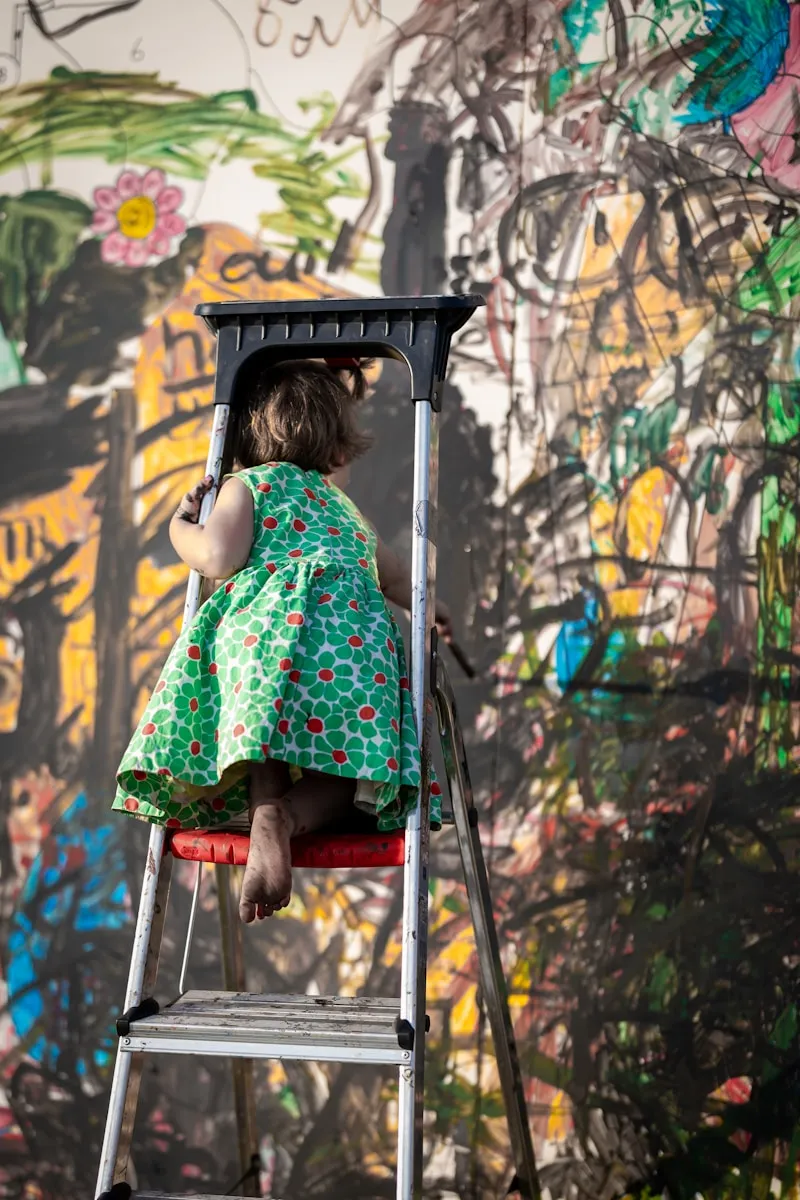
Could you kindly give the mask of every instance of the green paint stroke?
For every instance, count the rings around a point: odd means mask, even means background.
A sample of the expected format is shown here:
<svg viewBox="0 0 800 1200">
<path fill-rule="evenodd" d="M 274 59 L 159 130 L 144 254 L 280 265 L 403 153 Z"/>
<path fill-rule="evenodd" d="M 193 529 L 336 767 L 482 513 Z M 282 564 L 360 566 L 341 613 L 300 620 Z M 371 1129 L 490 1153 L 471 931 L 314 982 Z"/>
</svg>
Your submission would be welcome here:
<svg viewBox="0 0 800 1200">
<path fill-rule="evenodd" d="M 343 170 L 343 163 L 355 150 L 329 157 L 319 149 L 319 135 L 335 112 L 335 100 L 328 96 L 304 103 L 304 109 L 319 115 L 305 133 L 289 132 L 277 118 L 259 111 L 255 93 L 246 89 L 207 95 L 194 93 L 161 80 L 157 74 L 80 72 L 57 68 L 48 79 L 0 93 L 0 174 L 24 165 L 39 165 L 46 183 L 54 158 L 97 157 L 111 164 L 158 167 L 171 176 L 203 180 L 213 164 L 250 159 L 255 175 L 278 182 L 280 197 L 286 208 L 276 231 L 300 250 L 332 250 L 340 223 L 330 211 L 329 202 L 334 196 L 359 197 L 364 191 L 357 177 Z M 269 213 L 264 224 L 270 228 Z"/>
<path fill-rule="evenodd" d="M 766 682 L 768 693 L 761 697 L 760 718 L 760 767 L 785 767 L 790 764 L 793 747 L 792 706 L 784 697 L 791 684 L 791 669 L 776 659 L 793 651 L 793 615 L 798 589 L 797 503 L 798 469 L 794 459 L 790 478 L 786 464 L 790 461 L 780 449 L 796 441 L 800 435 L 800 383 L 773 382 L 767 391 L 763 420 L 768 462 L 775 464 L 775 473 L 767 476 L 762 490 L 760 533 L 758 549 L 759 624 L 757 634 L 758 673 Z M 784 315 L 800 289 L 800 221 L 795 220 L 771 241 L 760 261 L 746 273 L 739 291 L 739 302 L 748 311 L 759 310 L 773 316 Z M 779 361 L 775 364 L 783 378 L 795 371 L 793 339 L 780 339 Z"/>
<path fill-rule="evenodd" d="M 28 323 L 32 313 L 43 303 L 54 280 L 72 260 L 76 245 L 91 217 L 91 210 L 82 200 L 50 190 L 37 190 L 14 196 L 0 196 L 0 323 L 9 339 L 8 346 L 29 340 Z"/>
</svg>

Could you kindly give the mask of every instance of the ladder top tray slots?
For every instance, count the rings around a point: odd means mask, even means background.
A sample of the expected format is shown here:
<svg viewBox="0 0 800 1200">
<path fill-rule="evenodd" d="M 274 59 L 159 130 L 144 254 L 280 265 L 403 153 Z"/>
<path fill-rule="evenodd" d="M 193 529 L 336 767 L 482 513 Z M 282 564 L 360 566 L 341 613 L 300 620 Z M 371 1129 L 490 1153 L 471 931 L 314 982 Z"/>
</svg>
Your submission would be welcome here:
<svg viewBox="0 0 800 1200">
<path fill-rule="evenodd" d="M 442 386 L 452 337 L 486 301 L 479 295 L 445 295 L 414 297 L 384 297 L 275 302 L 241 301 L 199 304 L 194 311 L 218 338 L 215 404 L 236 403 L 236 378 L 245 362 L 257 354 L 265 366 L 286 359 L 307 357 L 332 358 L 374 357 L 389 358 L 405 362 L 409 370 L 412 401 L 430 401 L 435 412 L 440 410 Z"/>
</svg>

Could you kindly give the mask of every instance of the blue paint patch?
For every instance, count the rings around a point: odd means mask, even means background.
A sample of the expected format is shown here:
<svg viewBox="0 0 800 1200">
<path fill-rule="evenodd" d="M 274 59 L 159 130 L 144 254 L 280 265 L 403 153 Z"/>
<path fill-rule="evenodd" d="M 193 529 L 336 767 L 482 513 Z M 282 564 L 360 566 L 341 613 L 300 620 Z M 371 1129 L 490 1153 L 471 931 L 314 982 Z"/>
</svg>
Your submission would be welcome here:
<svg viewBox="0 0 800 1200">
<path fill-rule="evenodd" d="M 555 661 L 556 677 L 559 688 L 563 693 L 569 688 L 596 639 L 599 631 L 599 607 L 597 599 L 593 594 L 585 593 L 584 614 L 580 619 L 564 622 L 557 638 L 555 649 Z"/>
<path fill-rule="evenodd" d="M 720 118 L 726 124 L 733 115 L 745 109 L 761 96 L 778 73 L 789 43 L 790 6 L 788 0 L 705 0 L 705 22 L 708 33 L 705 43 L 693 59 L 695 77 L 691 87 L 687 112 L 678 119 L 684 124 L 697 124 Z"/>
<path fill-rule="evenodd" d="M 598 599 L 593 593 L 584 592 L 584 615 L 576 620 L 564 622 L 557 637 L 555 648 L 555 671 L 557 684 L 562 694 L 570 693 L 570 699 L 581 710 L 600 719 L 613 717 L 624 720 L 634 720 L 647 715 L 644 706 L 641 712 L 630 704 L 627 697 L 603 690 L 597 683 L 616 681 L 624 672 L 624 659 L 638 650 L 638 644 L 633 635 L 618 629 L 610 631 L 602 659 L 592 672 L 593 687 L 585 692 L 571 689 L 584 661 L 600 636 L 600 617 Z"/>
<path fill-rule="evenodd" d="M 126 929 L 131 922 L 126 882 L 122 822 L 96 826 L 85 794 L 80 794 L 65 813 L 31 867 L 9 931 L 6 973 L 9 1012 L 19 1039 L 28 1043 L 27 1055 L 50 1070 L 57 1070 L 69 1044 L 70 1065 L 79 1078 L 108 1067 L 114 1043 L 112 1029 L 95 1023 L 94 1007 L 102 1000 L 102 976 L 108 969 L 108 936 Z M 94 1045 L 86 1045 L 82 1039 L 76 1054 L 75 1037 L 63 1035 L 74 1019 L 76 1005 L 91 1019 Z M 67 980 L 58 964 L 66 946 L 71 946 L 72 977 Z M 74 946 L 81 944 L 81 956 L 75 961 Z M 118 954 L 124 961 L 127 946 L 123 943 Z"/>
</svg>

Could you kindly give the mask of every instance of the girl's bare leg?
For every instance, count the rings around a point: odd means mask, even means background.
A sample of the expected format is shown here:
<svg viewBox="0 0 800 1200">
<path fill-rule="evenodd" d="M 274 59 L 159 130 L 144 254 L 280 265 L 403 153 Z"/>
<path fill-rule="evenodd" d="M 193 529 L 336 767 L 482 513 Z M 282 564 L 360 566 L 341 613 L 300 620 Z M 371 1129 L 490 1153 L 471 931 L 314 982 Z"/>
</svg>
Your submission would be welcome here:
<svg viewBox="0 0 800 1200">
<path fill-rule="evenodd" d="M 256 917 L 263 918 L 288 905 L 292 886 L 290 840 L 295 836 L 338 824 L 351 810 L 355 781 L 305 770 L 301 780 L 292 787 L 288 766 L 269 760 L 262 764 L 252 764 L 250 771 L 250 842 L 239 906 L 240 920 L 250 924 Z"/>
<path fill-rule="evenodd" d="M 286 797 L 291 787 L 288 765 L 268 760 L 263 763 L 250 765 L 250 840 L 239 905 L 240 920 L 249 924 L 257 917 L 265 917 L 288 903 L 291 892 L 291 867 L 290 840 L 292 832 Z"/>
</svg>

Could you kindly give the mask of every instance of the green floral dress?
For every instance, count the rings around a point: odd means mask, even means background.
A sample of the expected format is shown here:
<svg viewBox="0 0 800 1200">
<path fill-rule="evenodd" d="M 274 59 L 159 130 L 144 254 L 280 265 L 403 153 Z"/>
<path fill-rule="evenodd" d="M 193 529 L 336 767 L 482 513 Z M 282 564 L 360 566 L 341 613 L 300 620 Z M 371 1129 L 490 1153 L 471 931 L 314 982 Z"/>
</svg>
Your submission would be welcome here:
<svg viewBox="0 0 800 1200">
<path fill-rule="evenodd" d="M 255 504 L 254 539 L 247 565 L 203 604 L 174 646 L 118 770 L 114 808 L 175 829 L 207 828 L 236 822 L 248 809 L 247 764 L 271 758 L 292 765 L 358 780 L 356 804 L 375 813 L 380 831 L 400 828 L 416 802 L 420 779 L 420 757 L 401 636 L 378 585 L 375 533 L 351 501 L 320 474 L 280 462 L 242 471 L 236 477 L 250 489 Z M 431 822 L 435 829 L 441 821 L 440 788 L 432 785 Z"/>
</svg>

